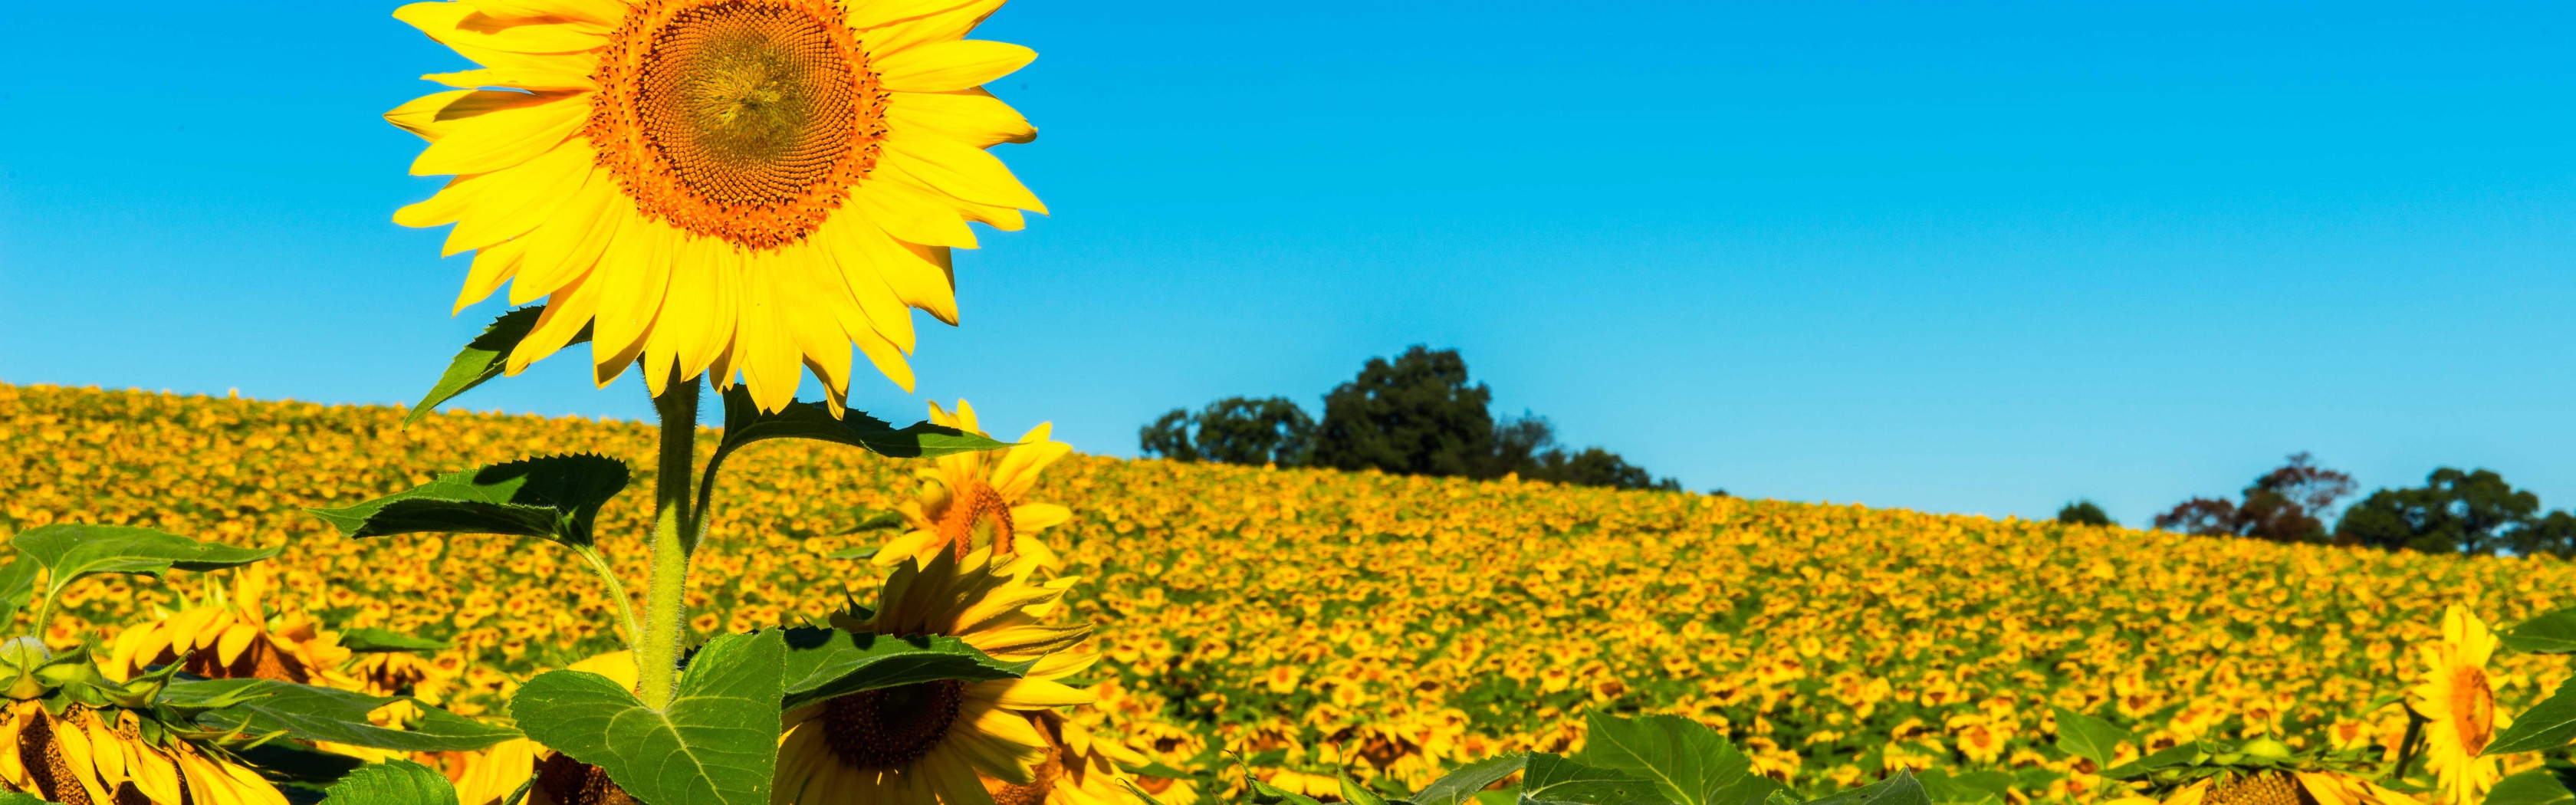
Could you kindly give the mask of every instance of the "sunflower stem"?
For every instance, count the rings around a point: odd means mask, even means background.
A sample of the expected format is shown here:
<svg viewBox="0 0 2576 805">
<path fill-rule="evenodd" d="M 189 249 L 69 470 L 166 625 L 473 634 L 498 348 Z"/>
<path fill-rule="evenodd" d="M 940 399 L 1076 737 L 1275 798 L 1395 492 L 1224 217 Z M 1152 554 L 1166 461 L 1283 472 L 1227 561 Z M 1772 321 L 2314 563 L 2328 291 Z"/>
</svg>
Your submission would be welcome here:
<svg viewBox="0 0 2576 805">
<path fill-rule="evenodd" d="M 690 512 L 700 383 L 695 379 L 672 379 L 663 394 L 653 399 L 660 419 L 655 524 L 651 540 L 651 569 L 642 634 L 636 653 L 639 695 L 645 705 L 656 710 L 666 709 L 675 694 L 676 669 L 682 633 L 686 621 L 685 596 L 690 550 L 696 523 Z"/>
<path fill-rule="evenodd" d="M 620 619 L 621 638 L 630 650 L 637 648 L 641 639 L 641 626 L 628 591 L 610 563 L 594 546 L 580 546 L 574 550 L 604 583 L 611 599 L 615 601 Z"/>
</svg>

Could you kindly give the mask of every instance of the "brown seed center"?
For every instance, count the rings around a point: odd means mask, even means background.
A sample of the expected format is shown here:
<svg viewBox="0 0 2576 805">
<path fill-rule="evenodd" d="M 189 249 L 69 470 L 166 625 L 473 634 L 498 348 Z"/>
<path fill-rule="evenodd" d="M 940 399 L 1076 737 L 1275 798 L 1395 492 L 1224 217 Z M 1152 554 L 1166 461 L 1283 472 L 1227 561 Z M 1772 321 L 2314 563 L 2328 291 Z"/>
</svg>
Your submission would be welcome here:
<svg viewBox="0 0 2576 805">
<path fill-rule="evenodd" d="M 2481 668 L 2463 666 L 2459 668 L 2453 679 L 2451 702 L 2453 725 L 2468 753 L 2474 755 L 2482 751 L 2493 736 L 2494 724 L 2494 705 L 2492 691 Z"/>
<path fill-rule="evenodd" d="M 995 557 L 1013 553 L 1014 527 L 1008 502 L 988 483 L 977 480 L 968 482 L 966 489 L 957 490 L 938 522 L 940 535 L 960 560 L 976 549 L 990 547 Z"/>
<path fill-rule="evenodd" d="M 894 769 L 910 764 L 935 748 L 958 718 L 964 695 L 964 683 L 956 680 L 943 680 L 861 692 L 832 699 L 824 704 L 824 738 L 827 746 L 844 764 L 857 769 Z"/>
</svg>

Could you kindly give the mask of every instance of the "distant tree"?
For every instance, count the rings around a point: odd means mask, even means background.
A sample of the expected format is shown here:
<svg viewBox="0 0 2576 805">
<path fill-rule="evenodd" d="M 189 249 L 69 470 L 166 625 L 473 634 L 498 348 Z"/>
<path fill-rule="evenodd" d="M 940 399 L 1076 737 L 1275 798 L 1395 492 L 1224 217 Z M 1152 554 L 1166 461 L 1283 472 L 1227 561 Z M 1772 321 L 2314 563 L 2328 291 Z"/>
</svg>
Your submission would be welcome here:
<svg viewBox="0 0 2576 805">
<path fill-rule="evenodd" d="M 2550 554 L 2563 559 L 2576 558 L 2576 516 L 2564 510 L 2556 510 L 2516 531 L 2513 548 L 2516 552 L 2526 554 Z"/>
<path fill-rule="evenodd" d="M 1677 479 L 1669 478 L 1657 479 L 1645 468 L 1627 463 L 1620 455 L 1597 447 L 1590 447 L 1576 453 L 1568 453 L 1562 450 L 1549 450 L 1534 460 L 1535 469 L 1522 473 L 1522 477 L 1577 485 L 1600 486 L 1633 490 L 1644 489 L 1679 492 L 1682 487 Z"/>
<path fill-rule="evenodd" d="M 2077 525 L 2110 526 L 2118 524 L 2104 510 L 2090 500 L 2077 500 L 2062 507 L 2057 514 L 2056 519 L 2060 523 Z"/>
<path fill-rule="evenodd" d="M 2388 549 L 2485 554 L 2530 548 L 2548 551 L 2576 526 L 2559 512 L 2550 518 L 2535 517 L 2541 505 L 2536 494 L 2513 487 L 2496 473 L 2482 469 L 2466 472 L 2444 466 L 2430 474 L 2424 487 L 2377 490 L 2345 513 L 2334 530 L 2339 541 Z"/>
<path fill-rule="evenodd" d="M 2155 528 L 2199 535 L 2253 537 L 2279 542 L 2322 542 L 2329 538 L 2323 518 L 2337 500 L 2350 495 L 2356 487 L 2348 474 L 2315 466 L 2311 454 L 2303 452 L 2288 457 L 2286 464 L 2263 475 L 2242 491 L 2242 501 L 2195 497 L 2154 518 Z"/>
<path fill-rule="evenodd" d="M 1140 450 L 1148 456 L 1252 465 L 1304 466 L 1313 450 L 1316 422 L 1300 407 L 1282 396 L 1260 399 L 1229 397 L 1211 403 L 1195 414 L 1176 408 L 1140 430 Z"/>
<path fill-rule="evenodd" d="M 1492 392 L 1483 384 L 1469 385 L 1466 365 L 1456 350 L 1433 351 L 1417 344 L 1392 361 L 1372 357 L 1353 381 L 1343 383 L 1328 393 L 1312 459 L 1313 465 L 1348 470 L 1376 469 L 1396 473 L 1443 476 L 1481 476 L 1494 465 L 1495 423 L 1488 409 Z"/>
</svg>

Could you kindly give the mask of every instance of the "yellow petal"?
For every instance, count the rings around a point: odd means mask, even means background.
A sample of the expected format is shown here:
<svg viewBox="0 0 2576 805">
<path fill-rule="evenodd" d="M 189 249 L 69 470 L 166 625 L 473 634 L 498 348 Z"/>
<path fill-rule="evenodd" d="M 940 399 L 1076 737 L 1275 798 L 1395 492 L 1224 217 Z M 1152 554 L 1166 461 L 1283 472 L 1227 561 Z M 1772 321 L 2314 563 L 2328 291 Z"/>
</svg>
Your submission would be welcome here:
<svg viewBox="0 0 2576 805">
<path fill-rule="evenodd" d="M 504 19 L 481 13 L 474 5 L 456 2 L 422 2 L 399 7 L 394 14 L 395 18 L 412 25 L 435 40 L 447 45 L 522 54 L 553 54 L 579 52 L 604 46 L 609 42 L 598 25 L 563 22 L 538 22 Z"/>
<path fill-rule="evenodd" d="M 129 765 L 130 781 L 137 790 L 155 803 L 178 803 L 182 801 L 181 774 L 173 760 L 156 748 L 138 747 L 131 756 Z"/>
<path fill-rule="evenodd" d="M 248 648 L 261 632 L 259 627 L 250 623 L 237 623 L 227 628 L 222 634 L 216 647 L 219 664 L 230 666 Z"/>
<path fill-rule="evenodd" d="M 479 251 L 472 262 L 468 276 L 451 311 L 452 316 L 488 297 L 515 274 L 525 250 L 525 241 L 513 240 L 486 247 Z"/>
<path fill-rule="evenodd" d="M 598 26 L 614 26 L 620 22 L 629 7 L 621 0 L 466 0 L 485 15 L 508 18 L 555 17 L 591 23 Z"/>
<path fill-rule="evenodd" d="M 516 165 L 548 152 L 581 129 L 587 120 L 588 104 L 573 96 L 547 102 L 496 110 L 456 122 L 417 156 L 410 170 L 415 175 L 487 173 Z"/>
<path fill-rule="evenodd" d="M 981 88 L 947 93 L 890 93 L 887 115 L 889 129 L 906 137 L 929 134 L 981 148 L 1007 142 L 1027 142 L 1035 139 L 1036 131 L 1020 113 Z"/>
<path fill-rule="evenodd" d="M 859 32 L 865 47 L 871 54 L 889 54 L 925 44 L 960 39 L 982 21 L 1003 5 L 1003 0 L 975 0 L 956 7 L 871 27 Z"/>
<path fill-rule="evenodd" d="M 568 283 L 553 294 L 530 334 L 513 349 L 505 366 L 505 374 L 515 375 L 523 371 L 527 366 L 560 350 L 583 329 L 589 327 L 601 293 L 584 286 L 585 277 Z"/>
<path fill-rule="evenodd" d="M 1015 207 L 1043 213 L 1045 206 L 992 154 L 956 141 L 934 136 L 889 140 L 878 170 L 899 170 L 942 192 L 964 200 L 985 204 Z"/>
<path fill-rule="evenodd" d="M 670 278 L 670 255 L 676 249 L 679 232 L 657 222 L 639 221 L 640 225 L 622 226 L 588 283 L 598 285 L 601 295 L 596 312 L 593 347 L 594 363 L 605 371 L 618 372 L 641 351 L 645 334 L 653 325 Z"/>
<path fill-rule="evenodd" d="M 874 61 L 886 89 L 902 92 L 945 92 L 969 89 L 1014 72 L 1034 60 L 1036 52 L 1020 45 L 982 40 L 957 40 L 927 44 L 886 55 Z"/>
<path fill-rule="evenodd" d="M 994 685 L 997 689 L 992 693 L 996 706 L 1009 709 L 1030 710 L 1089 704 L 1098 700 L 1093 693 L 1053 682 L 1021 678 L 1023 679 L 995 680 L 977 684 Z"/>
<path fill-rule="evenodd" d="M 454 87 L 471 89 L 497 86 L 539 91 L 560 92 L 594 91 L 599 88 L 591 76 L 596 70 L 596 59 L 567 57 L 558 62 L 538 65 L 523 64 L 445 73 L 425 74 L 421 78 Z"/>
<path fill-rule="evenodd" d="M 621 207 L 614 202 L 623 197 L 609 171 L 584 166 L 580 171 L 579 184 L 541 225 L 528 231 L 528 255 L 511 289 L 510 304 L 523 305 L 547 295 L 590 270 L 616 230 L 631 213 L 631 204 Z"/>
<path fill-rule="evenodd" d="M 1015 531 L 1023 531 L 1034 532 L 1058 525 L 1071 519 L 1071 509 L 1061 505 L 1045 503 L 1033 503 L 1012 507 L 1012 521 Z"/>
</svg>

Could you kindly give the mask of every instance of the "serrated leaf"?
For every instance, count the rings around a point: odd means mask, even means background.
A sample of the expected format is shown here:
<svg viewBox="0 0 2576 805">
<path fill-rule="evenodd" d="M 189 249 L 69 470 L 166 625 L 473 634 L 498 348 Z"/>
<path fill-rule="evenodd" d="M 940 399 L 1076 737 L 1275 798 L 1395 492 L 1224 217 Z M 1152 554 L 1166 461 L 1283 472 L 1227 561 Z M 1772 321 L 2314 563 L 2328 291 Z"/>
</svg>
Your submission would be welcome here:
<svg viewBox="0 0 2576 805">
<path fill-rule="evenodd" d="M 1533 753 L 1528 756 L 1518 801 L 1524 805 L 1535 803 L 1565 803 L 1569 805 L 1671 805 L 1659 792 L 1657 782 L 1627 771 L 1597 767 L 1550 753 Z"/>
<path fill-rule="evenodd" d="M 378 653 L 434 651 L 443 650 L 449 647 L 448 642 L 402 634 L 385 629 L 370 627 L 339 630 L 338 635 L 342 647 L 354 653 Z"/>
<path fill-rule="evenodd" d="M 397 759 L 386 762 L 369 764 L 358 768 L 330 787 L 320 805 L 459 805 L 459 796 L 451 783 L 440 773 L 413 761 Z"/>
<path fill-rule="evenodd" d="M 666 711 L 647 707 L 623 686 L 597 674 L 557 670 L 538 676 L 521 687 L 509 706 L 520 727 L 539 743 L 604 770 L 625 792 L 653 805 L 767 805 L 781 725 L 785 644 L 778 629 L 753 635 L 721 634 L 697 652 L 679 678 L 677 694 Z"/>
<path fill-rule="evenodd" d="M 174 569 L 200 572 L 241 566 L 277 556 L 279 548 L 244 548 L 202 541 L 141 527 L 74 524 L 56 524 L 23 531 L 11 539 L 12 546 L 50 571 L 46 592 L 50 597 L 81 577 L 102 573 L 160 575 Z M 32 574 L 32 569 L 19 569 L 16 561 L 0 575 Z M 26 598 L 14 598 L 22 607 Z"/>
<path fill-rule="evenodd" d="M 2576 653 L 2576 607 L 2543 614 L 2496 633 L 2504 647 L 2522 652 L 2546 654 L 2559 654 Z"/>
<path fill-rule="evenodd" d="M 1896 775 L 1868 786 L 1810 801 L 1807 805 L 1932 805 L 1924 786 L 1908 771 L 1899 771 Z"/>
<path fill-rule="evenodd" d="M 1723 736 L 1695 721 L 1671 715 L 1651 715 L 1629 718 L 1594 713 L 1589 716 L 1585 748 L 1571 759 L 1587 765 L 1632 773 L 1653 781 L 1662 797 L 1679 805 L 1757 805 L 1779 784 L 1753 773 L 1750 759 L 1734 748 Z"/>
<path fill-rule="evenodd" d="M 2549 769 L 2534 769 L 2504 777 L 2495 783 L 2484 800 L 2485 805 L 2569 805 L 2576 802 L 2576 793 L 2572 793 Z"/>
<path fill-rule="evenodd" d="M 210 707 L 196 718 L 199 725 L 218 730 L 240 729 L 252 733 L 285 731 L 289 737 L 382 749 L 423 752 L 464 751 L 483 748 L 520 735 L 509 728 L 485 724 L 415 702 L 421 717 L 401 730 L 371 724 L 369 713 L 405 697 L 379 697 L 351 691 L 259 679 L 173 681 L 160 693 L 159 702 L 185 708 Z"/>
<path fill-rule="evenodd" d="M 597 455 L 579 454 L 526 459 L 438 476 L 428 484 L 346 508 L 305 510 L 353 538 L 425 532 L 480 533 L 538 537 L 578 547 L 593 545 L 593 523 L 599 508 L 625 488 L 630 477 L 625 463 Z"/>
<path fill-rule="evenodd" d="M 2487 756 L 2554 749 L 2576 742 L 2576 679 L 2564 682 L 2547 698 L 2517 716 L 2511 725 L 2497 734 L 2480 754 Z"/>
<path fill-rule="evenodd" d="M 409 411 L 403 421 L 404 426 L 410 424 L 449 400 L 501 374 L 505 368 L 507 356 L 535 327 L 545 307 L 541 304 L 511 310 L 499 317 L 456 355 L 443 375 L 423 399 Z M 566 345 L 591 341 L 591 328 L 586 324 Z"/>
<path fill-rule="evenodd" d="M 1515 753 L 1465 765 L 1430 783 L 1409 799 L 1416 805 L 1461 805 L 1473 799 L 1477 793 L 1523 769 L 1528 759 L 1527 753 Z"/>
<path fill-rule="evenodd" d="M 2123 741 L 2135 741 L 2134 735 L 2128 731 L 2119 729 L 2105 720 L 2061 707 L 2053 707 L 2057 728 L 2056 747 L 2072 755 L 2091 760 L 2096 770 L 2109 768 L 2117 754 L 2116 746 Z"/>
<path fill-rule="evenodd" d="M 721 456 L 752 443 L 775 438 L 803 438 L 859 447 L 890 457 L 917 458 L 1004 448 L 1012 445 L 984 436 L 924 421 L 898 430 L 885 421 L 858 411 L 848 411 L 837 417 L 820 403 L 791 403 L 779 412 L 762 413 L 744 386 L 738 385 L 724 392 L 725 427 L 715 455 Z"/>
<path fill-rule="evenodd" d="M 794 627 L 779 630 L 785 646 L 783 710 L 869 690 L 944 679 L 977 681 L 1021 677 L 1036 661 L 1009 663 L 997 660 L 952 636 L 902 637 L 854 633 L 832 628 Z"/>
</svg>

